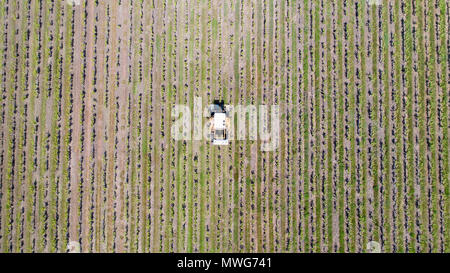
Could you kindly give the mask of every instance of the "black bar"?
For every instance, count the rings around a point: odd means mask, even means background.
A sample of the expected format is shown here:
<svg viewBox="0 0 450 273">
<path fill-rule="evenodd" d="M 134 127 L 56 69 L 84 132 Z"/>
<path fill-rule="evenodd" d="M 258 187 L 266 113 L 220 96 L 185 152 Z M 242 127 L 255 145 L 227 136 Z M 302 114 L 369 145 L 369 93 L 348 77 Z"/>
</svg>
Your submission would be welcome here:
<svg viewBox="0 0 450 273">
<path fill-rule="evenodd" d="M 333 270 L 329 272 L 367 271 L 384 273 L 388 270 L 400 267 L 402 271 L 412 269 L 426 268 L 428 273 L 447 268 L 450 255 L 446 254 L 293 254 L 289 253 L 283 254 L 256 254 L 204 253 L 174 254 L 169 254 L 0 254 L 0 261 L 4 269 L 8 268 L 7 264 L 11 264 L 15 269 L 19 269 L 23 265 L 34 265 L 44 270 L 56 269 L 60 272 L 65 270 L 84 272 L 91 272 L 92 268 L 100 272 L 116 272 L 120 268 L 123 273 L 134 272 L 144 273 L 149 272 L 205 272 L 312 272 L 322 272 L 326 270 Z"/>
</svg>

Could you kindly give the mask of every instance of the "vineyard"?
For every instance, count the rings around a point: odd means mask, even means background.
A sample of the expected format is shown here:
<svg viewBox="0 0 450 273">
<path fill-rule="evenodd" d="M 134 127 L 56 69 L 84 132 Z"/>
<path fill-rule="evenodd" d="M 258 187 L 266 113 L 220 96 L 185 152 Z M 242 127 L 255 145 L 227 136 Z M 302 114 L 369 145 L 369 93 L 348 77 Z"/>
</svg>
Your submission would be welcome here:
<svg viewBox="0 0 450 273">
<path fill-rule="evenodd" d="M 379 242 L 383 252 L 450 252 L 449 99 L 450 2 L 446 0 L 283 0 L 80 0 L 0 0 L 0 252 L 66 252 L 70 241 L 79 242 L 82 252 L 367 252 L 367 244 L 372 241 Z M 232 140 L 227 146 L 213 146 L 209 140 L 174 140 L 171 135 L 173 105 L 179 104 L 194 109 L 194 98 L 201 98 L 204 104 L 219 99 L 230 105 L 279 105 L 280 143 L 275 151 L 262 151 L 262 140 Z"/>
</svg>

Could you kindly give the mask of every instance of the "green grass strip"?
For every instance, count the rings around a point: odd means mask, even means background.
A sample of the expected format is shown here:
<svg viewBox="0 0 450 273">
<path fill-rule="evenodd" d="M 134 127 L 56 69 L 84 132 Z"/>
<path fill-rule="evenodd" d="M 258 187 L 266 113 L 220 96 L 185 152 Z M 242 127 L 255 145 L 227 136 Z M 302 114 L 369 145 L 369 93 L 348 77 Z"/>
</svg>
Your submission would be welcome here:
<svg viewBox="0 0 450 273">
<path fill-rule="evenodd" d="M 326 168 L 327 171 L 326 182 L 327 187 L 326 192 L 327 205 L 326 203 L 327 219 L 327 239 L 328 253 L 333 251 L 333 186 L 333 156 L 333 133 L 332 129 L 333 125 L 333 115 L 332 111 L 333 107 L 332 93 L 333 95 L 332 76 L 332 60 L 331 53 L 332 41 L 331 37 L 332 29 L 331 25 L 332 21 L 331 5 L 332 5 L 331 1 L 326 1 L 326 11 L 325 15 L 326 27 L 326 64 L 327 68 L 326 91 L 326 101 L 327 109 L 325 109 L 327 121 L 327 137 Z"/>
<path fill-rule="evenodd" d="M 155 180 L 153 190 L 154 205 L 153 210 L 154 210 L 153 217 L 153 243 L 152 247 L 153 252 L 160 252 L 161 244 L 159 236 L 160 232 L 159 230 L 160 218 L 160 209 L 159 205 L 160 199 L 160 172 L 159 168 L 160 162 L 160 134 L 155 133 L 155 139 L 153 149 L 153 157 L 156 162 L 155 167 Z M 155 57 L 158 65 L 161 58 L 162 53 L 161 44 L 161 34 L 157 32 L 155 39 Z M 161 120 L 155 119 L 155 131 L 158 132 L 160 125 Z M 161 79 L 161 75 L 157 75 L 156 84 L 160 83 Z M 154 93 L 160 92 L 161 86 L 155 86 L 156 92 Z M 158 107 L 159 106 L 155 105 L 155 111 L 158 111 Z M 161 96 L 156 94 L 157 98 Z M 157 18 L 160 20 L 162 18 Z"/>
<path fill-rule="evenodd" d="M 409 227 L 408 231 L 410 239 L 409 245 L 405 246 L 408 248 L 404 251 L 414 252 L 416 248 L 415 244 L 416 242 L 415 238 L 416 234 L 415 225 L 415 198 L 414 194 L 415 190 L 414 185 L 414 140 L 413 131 L 414 127 L 413 118 L 413 106 L 414 102 L 412 73 L 413 69 L 413 52 L 412 21 L 412 3 L 408 0 L 406 4 L 405 43 L 406 47 L 406 77 L 407 99 L 406 104 L 407 118 L 407 137 L 408 141 L 407 154 L 407 185 L 409 186 L 408 193 L 408 213 L 409 217 L 408 226 Z"/>
<path fill-rule="evenodd" d="M 250 167 L 251 157 L 250 144 L 250 140 L 246 140 L 244 148 L 245 148 L 245 156 L 249 162 L 246 164 L 245 175 L 246 186 L 245 193 L 245 207 L 244 220 L 245 226 L 244 235 L 245 241 L 244 243 L 245 247 L 244 252 L 250 252 L 252 248 L 251 243 L 250 236 L 251 218 L 251 208 L 250 204 L 251 200 L 251 186 Z M 245 78 L 246 86 L 245 105 L 251 105 L 251 90 L 253 90 L 252 86 L 251 65 L 251 29 L 245 29 L 246 34 L 244 46 L 245 48 Z M 248 6 L 249 2 L 246 2 L 246 6 L 243 8 L 250 10 L 252 9 Z M 248 119 L 246 114 L 245 123 Z M 250 14 L 245 14 L 248 18 Z"/>
<path fill-rule="evenodd" d="M 293 127 L 291 154 L 293 158 L 291 163 L 293 171 L 291 195 L 292 205 L 291 203 L 292 219 L 292 228 L 290 244 L 288 247 L 288 252 L 293 252 L 298 251 L 299 247 L 298 242 L 298 228 L 297 215 L 299 214 L 298 207 L 298 188 L 299 182 L 297 179 L 298 168 L 297 163 L 295 160 L 298 153 L 297 142 L 298 140 L 296 131 L 299 125 L 297 121 L 298 113 L 297 108 L 298 92 L 299 92 L 298 88 L 299 80 L 297 70 L 298 63 L 297 28 L 294 16 L 296 14 L 297 4 L 297 0 L 292 0 L 290 3 L 290 10 L 291 14 L 290 18 L 291 32 L 291 58 L 290 67 L 292 83 L 291 88 L 291 99 L 292 123 L 292 129 Z M 260 105 L 259 100 L 258 101 L 258 105 Z"/>
<path fill-rule="evenodd" d="M 38 64 L 37 55 L 38 47 L 37 36 L 39 24 L 32 22 L 32 29 L 30 33 L 30 41 L 34 41 L 30 43 L 31 53 L 31 62 L 30 71 L 31 75 L 30 82 L 29 101 L 27 127 L 27 140 L 26 140 L 28 147 L 26 161 L 26 182 L 27 186 L 25 195 L 26 203 L 24 212 L 25 214 L 25 228 L 28 232 L 24 232 L 24 251 L 28 253 L 33 251 L 32 244 L 32 239 L 33 221 L 32 223 L 35 191 L 33 176 L 35 169 L 34 161 L 35 151 L 35 141 L 36 129 L 35 108 L 38 84 L 36 83 L 38 78 L 37 71 Z M 32 18 L 38 18 L 39 14 L 39 7 L 36 2 L 33 2 L 32 11 Z M 67 203 L 67 197 L 62 201 Z M 62 170 L 67 172 L 68 167 Z M 60 227 L 65 229 L 65 226 Z M 60 215 L 63 217 L 64 214 Z"/>
<path fill-rule="evenodd" d="M 61 225 L 60 229 L 61 229 L 62 238 L 60 238 L 62 246 L 66 246 L 68 242 L 67 241 L 66 235 L 68 231 L 67 228 L 69 205 L 67 201 L 69 194 L 69 184 L 70 174 L 68 173 L 69 167 L 70 134 L 69 132 L 70 122 L 70 110 L 72 106 L 70 95 L 70 88 L 72 59 L 72 46 L 73 28 L 71 24 L 73 15 L 73 8 L 69 5 L 65 5 L 65 22 L 64 41 L 63 80 L 62 101 L 63 105 L 62 110 L 62 133 L 61 154 L 62 152 L 61 161 L 62 173 L 61 182 L 62 184 L 61 189 L 61 208 L 60 213 Z"/>
<path fill-rule="evenodd" d="M 350 252 L 356 252 L 356 237 L 357 231 L 356 226 L 357 222 L 356 217 L 356 175 L 357 177 L 356 166 L 357 162 L 356 157 L 356 105 L 355 66 L 355 60 L 354 56 L 355 48 L 355 35 L 354 33 L 356 17 L 356 12 L 353 8 L 355 5 L 354 0 L 350 0 L 348 4 L 350 8 L 348 28 L 349 32 L 349 104 L 349 113 L 350 157 L 350 183 L 351 187 L 350 196 L 350 218 Z"/>
<path fill-rule="evenodd" d="M 166 170 L 165 174 L 166 178 L 165 193 L 165 229 L 164 248 L 166 252 L 171 251 L 171 236 L 170 236 L 172 228 L 173 211 L 171 208 L 171 198 L 172 200 L 171 191 L 171 184 L 170 165 L 172 155 L 171 150 L 173 148 L 172 143 L 170 138 L 170 134 L 165 134 L 167 148 L 165 150 L 166 153 L 165 157 L 166 161 Z M 171 18 L 166 35 L 167 43 L 166 45 L 167 49 L 166 55 L 168 68 L 167 71 L 167 77 L 166 79 L 167 83 L 166 112 L 165 114 L 166 120 L 164 124 L 165 129 L 170 130 L 171 121 L 170 114 L 172 102 L 172 99 L 174 95 L 173 82 L 173 40 L 174 18 Z M 172 14 L 174 6 L 172 0 L 167 3 L 168 12 Z"/>
<path fill-rule="evenodd" d="M 262 245 L 263 241 L 262 234 L 262 201 L 261 197 L 262 193 L 261 191 L 262 181 L 261 172 L 262 174 L 262 162 L 261 143 L 258 139 L 257 152 L 257 168 L 256 191 L 256 220 L 257 252 L 262 252 Z M 257 58 L 256 62 L 257 84 L 257 105 L 262 105 L 262 64 L 263 60 L 262 51 L 262 5 L 261 1 L 257 1 L 257 5 L 256 22 L 257 26 L 256 49 Z M 260 125 L 259 118 L 258 121 L 258 129 Z M 258 111 L 259 114 L 259 108 Z"/>
<path fill-rule="evenodd" d="M 56 252 L 57 248 L 57 223 L 56 216 L 57 218 L 56 188 L 57 182 L 56 173 L 58 166 L 58 149 L 59 145 L 58 140 L 58 122 L 60 114 L 59 111 L 60 99 L 60 94 L 61 90 L 59 90 L 60 82 L 60 58 L 61 60 L 60 51 L 60 34 L 61 2 L 57 1 L 54 8 L 55 16 L 54 20 L 55 24 L 54 44 L 52 80 L 51 84 L 52 94 L 52 116 L 50 138 L 50 172 L 49 176 L 50 190 L 49 228 L 48 232 L 49 240 L 49 252 Z"/>
<path fill-rule="evenodd" d="M 426 104 L 425 81 L 425 54 L 424 35 L 423 31 L 424 25 L 424 12 L 423 8 L 424 4 L 423 0 L 420 0 L 417 4 L 418 32 L 418 61 L 419 91 L 419 131 L 419 153 L 420 183 L 421 187 L 420 191 L 421 203 L 421 230 L 420 235 L 421 251 L 426 251 L 427 245 L 427 228 L 426 224 L 428 220 L 427 215 L 428 206 L 427 201 L 426 187 L 425 186 L 427 182 L 426 153 Z"/>
<path fill-rule="evenodd" d="M 438 111 L 437 104 L 438 96 L 436 72 L 436 68 L 437 64 L 436 59 L 437 55 L 436 48 L 435 4 L 430 2 L 428 13 L 429 49 L 430 51 L 428 55 L 429 57 L 428 62 L 429 76 L 430 118 L 430 122 L 428 127 L 430 131 L 430 141 L 431 147 L 429 147 L 431 151 L 431 185 L 432 193 L 431 191 L 432 215 L 431 219 L 432 233 L 432 252 L 439 252 L 438 236 L 439 232 L 438 225 L 439 220 L 438 203 L 438 189 L 439 185 L 438 176 L 437 155 L 438 151 Z"/>
<path fill-rule="evenodd" d="M 238 96 L 240 88 L 239 79 L 240 78 L 239 67 L 240 36 L 240 23 L 241 25 L 240 16 L 240 0 L 236 0 L 234 8 L 235 8 L 234 33 L 234 47 L 233 51 L 234 61 L 234 84 L 233 91 L 234 105 L 237 105 L 239 102 L 239 98 Z M 233 185 L 234 183 L 233 202 L 234 206 L 233 213 L 233 251 L 238 253 L 239 247 L 239 240 L 240 236 L 239 227 L 239 173 L 237 168 L 234 168 L 233 174 L 234 178 Z M 234 146 L 234 166 L 239 166 L 239 152 L 236 143 Z M 236 122 L 236 116 L 235 119 Z"/>
<path fill-rule="evenodd" d="M 46 222 L 45 209 L 44 205 L 45 177 L 46 167 L 45 163 L 47 155 L 46 142 L 47 144 L 46 121 L 47 110 L 48 88 L 49 66 L 45 65 L 49 57 L 49 48 L 48 44 L 50 41 L 48 27 L 49 26 L 50 0 L 47 0 L 43 5 L 46 7 L 44 11 L 43 28 L 43 45 L 42 43 L 43 52 L 41 62 L 42 79 L 42 83 L 40 86 L 40 98 L 41 102 L 40 106 L 39 125 L 39 138 L 38 138 L 40 150 L 39 155 L 39 169 L 38 192 L 38 210 L 39 222 L 37 238 L 37 252 L 44 252 L 45 242 L 45 232 L 46 232 L 44 223 Z"/>
<path fill-rule="evenodd" d="M 205 222 L 206 215 L 205 211 L 206 195 L 206 161 L 205 157 L 206 151 L 205 143 L 202 139 L 200 149 L 201 154 L 200 159 L 201 164 L 200 169 L 200 212 L 199 219 L 200 217 L 199 238 L 199 252 L 205 252 L 206 248 L 206 220 Z M 206 50 L 207 38 L 207 29 L 206 18 L 207 14 L 206 5 L 206 0 L 201 0 L 201 17 L 200 21 L 201 29 L 200 54 L 201 58 L 200 69 L 200 86 L 202 101 L 205 102 L 206 94 L 206 58 L 207 48 Z"/>
<path fill-rule="evenodd" d="M 384 189 L 383 193 L 384 203 L 384 215 L 388 215 L 384 221 L 384 241 L 381 243 L 383 252 L 391 252 L 391 224 L 389 223 L 390 215 L 390 204 L 391 200 L 390 187 L 391 183 L 390 178 L 390 149 L 389 144 L 391 140 L 390 119 L 390 101 L 389 78 L 389 32 L 388 28 L 389 16 L 389 4 L 387 0 L 383 2 L 382 26 L 383 30 L 383 73 L 382 77 L 383 83 L 383 94 L 384 92 L 383 104 L 384 108 L 383 113 L 384 143 L 383 150 L 383 165 Z"/>
<path fill-rule="evenodd" d="M 303 72 L 304 78 L 303 82 L 304 102 L 304 108 L 303 110 L 304 114 L 303 118 L 304 140 L 304 152 L 303 156 L 304 162 L 303 172 L 304 194 L 304 224 L 305 230 L 303 239 L 305 247 L 304 252 L 310 252 L 310 247 L 309 243 L 310 239 L 309 222 L 309 185 L 309 142 L 309 74 L 309 34 L 310 30 L 308 26 L 310 25 L 309 18 L 309 0 L 304 0 L 304 31 L 303 35 L 304 39 L 303 48 Z"/>
<path fill-rule="evenodd" d="M 373 139 L 372 148 L 372 166 L 373 188 L 373 203 L 374 207 L 373 214 L 373 223 L 374 227 L 373 234 L 373 240 L 380 242 L 380 221 L 379 208 L 380 204 L 379 193 L 380 188 L 379 159 L 379 142 L 378 138 L 379 118 L 379 85 L 378 78 L 379 74 L 378 69 L 378 52 L 379 48 L 378 39 L 379 32 L 378 23 L 378 7 L 374 4 L 371 8 L 372 22 L 371 28 L 372 34 L 371 38 L 372 46 L 372 78 L 373 90 L 371 115 L 370 118 L 373 122 L 371 139 Z"/>
<path fill-rule="evenodd" d="M 440 87 L 442 91 L 441 99 L 442 105 L 442 123 L 441 127 L 443 132 L 442 147 L 443 169 L 442 173 L 444 184 L 444 191 L 443 202 L 445 207 L 444 212 L 445 217 L 444 222 L 444 230 L 450 226 L 450 202 L 449 198 L 450 194 L 450 188 L 449 183 L 450 179 L 449 174 L 449 150 L 448 125 L 449 114 L 448 113 L 448 74 L 448 49 L 447 45 L 448 31 L 447 26 L 448 19 L 447 15 L 448 10 L 446 6 L 449 1 L 443 0 L 439 1 L 440 18 L 439 22 L 440 30 L 439 28 L 440 38 L 440 57 L 441 75 Z M 448 231 L 444 233 L 444 252 L 449 253 L 450 251 L 450 234 Z"/>
<path fill-rule="evenodd" d="M 187 240 L 187 252 L 193 252 L 194 228 L 194 214 L 193 209 L 194 205 L 194 201 L 193 194 L 194 196 L 193 158 L 193 143 L 192 139 L 189 143 L 189 153 L 188 151 L 189 164 L 188 181 L 189 181 L 187 198 L 188 196 L 188 217 Z M 189 27 L 190 25 L 189 34 L 189 74 L 189 79 L 190 109 L 194 109 L 194 96 L 195 73 L 194 56 L 195 28 L 193 27 L 195 22 L 195 10 L 191 8 Z"/>
<path fill-rule="evenodd" d="M 284 135 L 289 134 L 286 130 L 285 122 L 282 115 L 280 126 L 280 132 L 282 132 L 280 150 L 280 177 L 279 182 L 281 186 L 280 207 L 281 211 L 280 220 L 280 249 L 282 252 L 286 250 L 285 234 L 286 232 L 286 216 L 287 184 L 285 172 L 285 162 L 286 152 L 285 148 L 287 144 Z M 280 103 L 281 101 L 280 110 L 281 114 L 285 115 L 287 102 L 286 97 L 286 75 L 285 71 L 286 65 L 286 46 L 285 31 L 286 25 L 285 23 L 288 18 L 285 17 L 286 1 L 281 1 L 280 6 L 280 16 L 279 21 L 280 25 L 279 29 L 280 45 L 281 46 L 280 51 L 281 54 L 280 59 Z M 250 40 L 250 36 L 248 39 Z"/>
<path fill-rule="evenodd" d="M 396 147 L 395 178 L 395 184 L 397 193 L 396 200 L 397 220 L 394 224 L 396 231 L 396 239 L 397 251 L 404 252 L 404 222 L 402 210 L 403 210 L 403 194 L 402 190 L 404 162 L 403 158 L 402 127 L 402 90 L 401 59 L 402 55 L 401 46 L 401 42 L 400 13 L 400 1 L 394 1 L 394 26 L 395 30 L 394 37 L 394 75 L 395 81 L 394 85 L 395 103 L 395 132 L 394 136 Z"/>
<path fill-rule="evenodd" d="M 5 0 L 0 0 L 0 72 L 1 70 L 2 74 L 5 68 L 4 63 L 4 57 L 5 49 L 4 45 L 5 35 L 5 24 L 6 20 L 5 16 L 5 9 L 6 7 Z M 4 97 L 0 95 L 0 113 L 3 113 L 4 109 L 3 107 L 4 101 Z M 4 90 L 3 86 L 4 84 L 3 74 L 2 75 L 2 82 L 0 85 L 1 89 L 2 87 L 2 93 Z M 0 116 L 0 123 L 3 127 L 4 120 L 3 116 Z M 1 218 L 0 220 L 0 227 L 1 225 Z M 1 187 L 1 182 L 0 184 L 0 189 Z M 3 154 L 3 149 L 2 152 Z M 1 203 L 1 199 L 0 202 Z M 0 205 L 1 208 L 1 204 Z"/>
<path fill-rule="evenodd" d="M 139 129 L 137 125 L 138 123 L 138 108 L 140 99 L 137 93 L 139 76 L 139 70 L 136 69 L 132 71 L 132 89 L 133 93 L 131 95 L 131 146 L 131 163 L 130 186 L 131 190 L 130 197 L 131 201 L 130 210 L 131 221 L 130 226 L 130 239 L 129 252 L 137 252 L 139 247 L 138 226 L 138 214 L 140 203 L 136 191 L 139 191 L 136 185 L 142 182 L 138 181 L 138 172 L 137 168 L 139 151 L 137 151 L 139 145 L 138 141 Z M 138 27 L 140 18 L 140 7 L 141 3 L 132 2 L 132 10 L 133 14 L 132 23 L 133 26 L 131 36 L 131 42 L 134 46 L 133 47 L 134 52 L 133 57 L 133 67 L 139 67 L 138 60 L 140 54 L 139 43 L 139 38 L 141 34 L 140 28 Z"/>
<path fill-rule="evenodd" d="M 361 179 L 362 197 L 361 216 L 359 220 L 362 227 L 362 247 L 364 248 L 367 243 L 368 232 L 367 219 L 367 211 L 366 209 L 368 201 L 367 196 L 367 186 L 368 188 L 367 179 L 368 175 L 367 152 L 367 134 L 368 130 L 367 119 L 368 114 L 367 101 L 366 64 L 366 60 L 368 57 L 366 49 L 367 48 L 366 41 L 366 34 L 365 30 L 366 26 L 366 1 L 361 1 L 358 7 L 360 34 L 360 38 L 359 55 L 361 70 L 360 69 L 361 81 L 360 109 L 361 117 L 361 157 L 362 165 L 361 163 L 362 175 Z"/>
<path fill-rule="evenodd" d="M 344 63 L 343 50 L 343 43 L 341 38 L 339 38 L 337 42 L 337 51 L 338 59 L 337 63 L 338 87 L 338 118 L 341 122 L 338 123 L 338 166 L 339 164 L 338 171 L 339 190 L 338 188 L 339 196 L 338 204 L 339 210 L 339 252 L 345 252 L 345 217 L 344 212 L 345 208 L 344 199 L 345 194 L 344 183 L 345 162 L 344 161 L 344 96 L 343 67 L 342 63 Z M 338 37 L 344 37 L 343 23 L 343 1 L 337 1 L 337 15 Z"/>
<path fill-rule="evenodd" d="M 212 47 L 211 80 L 212 78 L 212 89 L 211 94 L 213 98 L 217 97 L 219 93 L 218 91 L 219 89 L 217 82 L 217 68 L 219 64 L 219 53 L 217 49 L 217 44 L 220 40 L 219 35 L 219 22 L 217 14 L 218 8 L 213 6 L 212 22 L 211 26 L 213 46 Z M 211 246 L 210 251 L 215 252 L 219 251 L 219 243 L 217 239 L 219 231 L 218 229 L 217 216 L 219 212 L 217 211 L 216 188 L 217 183 L 215 179 L 212 179 L 211 198 Z M 216 149 L 213 148 L 211 158 L 212 156 L 212 177 L 216 178 L 218 174 L 216 165 L 217 163 Z"/>
<path fill-rule="evenodd" d="M 182 224 L 184 213 L 182 199 L 184 195 L 182 178 L 183 168 L 182 170 L 184 160 L 181 157 L 185 155 L 185 146 L 181 141 L 177 141 L 177 159 L 176 163 L 177 169 L 176 181 L 177 201 L 177 239 L 176 248 L 177 252 L 182 252 L 184 249 L 184 230 L 182 230 Z M 183 60 L 184 58 L 184 39 L 180 39 L 177 43 L 178 48 L 177 49 L 178 58 L 177 67 L 178 68 L 177 75 L 177 91 L 180 92 L 180 96 L 178 96 L 178 103 L 184 103 L 183 99 L 185 99 L 184 94 L 185 90 L 184 85 L 184 69 L 185 69 Z M 184 26 L 180 24 L 184 23 L 186 22 L 177 19 L 179 25 L 177 27 L 177 36 L 184 37 Z M 180 9 L 182 14 L 185 8 L 185 4 L 181 4 Z M 184 18 L 184 14 L 180 15 Z"/>
<path fill-rule="evenodd" d="M 321 122 L 320 115 L 320 91 L 321 87 L 320 70 L 320 38 L 321 34 L 320 25 L 320 8 L 319 3 L 315 1 L 313 18 L 314 22 L 314 73 L 314 82 L 313 86 L 314 102 L 314 112 L 315 124 L 313 124 L 314 134 L 314 160 L 312 163 L 314 166 L 314 175 L 312 183 L 315 185 L 315 203 L 314 201 L 315 209 L 315 225 L 316 225 L 314 237 L 314 246 L 313 250 L 316 252 L 320 252 L 321 240 L 321 212 L 320 187 L 321 181 L 320 176 L 321 162 L 320 158 L 321 136 L 320 126 Z"/>
<path fill-rule="evenodd" d="M 110 79 L 108 82 L 108 100 L 109 112 L 108 137 L 108 157 L 106 178 L 107 188 L 107 205 L 108 211 L 106 212 L 107 216 L 106 220 L 109 225 L 107 225 L 106 236 L 106 248 L 108 252 L 114 252 L 114 243 L 115 233 L 114 229 L 115 225 L 114 210 L 114 188 L 115 166 L 115 158 L 114 151 L 115 147 L 116 131 L 115 132 L 117 110 L 116 93 L 117 86 L 116 84 L 118 75 L 116 74 L 117 64 L 118 42 L 117 35 L 117 17 L 118 1 L 113 1 L 109 6 L 107 14 L 112 19 L 108 23 L 108 29 L 110 32 L 109 40 L 110 48 L 109 58 L 111 59 L 109 73 Z"/>
<path fill-rule="evenodd" d="M 149 188 L 150 190 L 149 172 L 151 169 L 151 163 L 150 159 L 151 155 L 151 146 L 150 142 L 151 134 L 151 130 L 149 125 L 150 113 L 147 109 L 150 109 L 151 101 L 151 80 L 152 76 L 151 73 L 153 65 L 153 59 L 149 57 L 152 56 L 153 44 L 153 39 L 150 39 L 154 33 L 149 33 L 145 32 L 144 41 L 145 45 L 150 44 L 150 46 L 146 47 L 143 62 L 143 72 L 144 88 L 145 92 L 144 97 L 144 104 L 141 147 L 142 155 L 142 171 L 141 175 L 142 183 L 142 201 L 141 220 L 144 222 L 141 233 L 142 248 L 144 252 L 149 252 L 150 230 L 150 221 L 147 219 L 150 212 L 149 207 Z M 146 11 L 144 18 L 145 25 L 150 25 L 150 16 Z M 144 9 L 147 11 L 150 9 L 150 5 L 148 1 L 144 1 Z"/>
</svg>

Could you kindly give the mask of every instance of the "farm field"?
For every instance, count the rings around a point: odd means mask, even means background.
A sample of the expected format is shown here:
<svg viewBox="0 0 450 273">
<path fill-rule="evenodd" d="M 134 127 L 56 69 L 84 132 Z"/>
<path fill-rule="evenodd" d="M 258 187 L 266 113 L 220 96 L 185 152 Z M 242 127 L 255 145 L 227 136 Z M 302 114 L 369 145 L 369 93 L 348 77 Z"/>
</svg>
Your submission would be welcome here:
<svg viewBox="0 0 450 273">
<path fill-rule="evenodd" d="M 70 241 L 80 242 L 81 252 L 367 252 L 367 244 L 372 241 L 380 243 L 382 252 L 450 252 L 449 99 L 449 45 L 450 2 L 446 0 L 289 0 L 148 0 L 19 0 L 0 0 L 0 252 L 65 252 Z M 218 99 L 230 105 L 279 105 L 280 145 L 273 151 L 263 151 L 263 140 L 231 140 L 229 146 L 213 146 L 209 140 L 174 140 L 171 129 L 176 120 L 172 113 L 173 105 L 182 104 L 194 110 L 196 98 L 201 98 L 204 106 Z"/>
</svg>

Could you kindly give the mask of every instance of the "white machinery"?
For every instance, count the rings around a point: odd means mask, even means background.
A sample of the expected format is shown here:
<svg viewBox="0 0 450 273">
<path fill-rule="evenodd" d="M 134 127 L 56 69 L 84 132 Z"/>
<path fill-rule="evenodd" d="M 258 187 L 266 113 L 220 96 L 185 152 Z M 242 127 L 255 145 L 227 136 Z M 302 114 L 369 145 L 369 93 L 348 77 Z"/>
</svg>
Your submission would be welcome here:
<svg viewBox="0 0 450 273">
<path fill-rule="evenodd" d="M 214 104 L 209 106 L 210 120 L 209 119 L 210 125 L 210 133 L 209 135 L 213 145 L 229 145 L 229 140 L 230 120 L 229 113 L 224 105 L 223 101 L 215 101 Z"/>
</svg>

